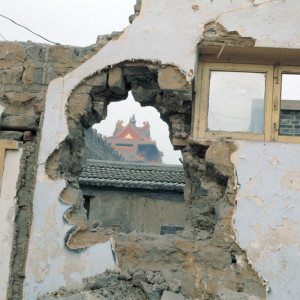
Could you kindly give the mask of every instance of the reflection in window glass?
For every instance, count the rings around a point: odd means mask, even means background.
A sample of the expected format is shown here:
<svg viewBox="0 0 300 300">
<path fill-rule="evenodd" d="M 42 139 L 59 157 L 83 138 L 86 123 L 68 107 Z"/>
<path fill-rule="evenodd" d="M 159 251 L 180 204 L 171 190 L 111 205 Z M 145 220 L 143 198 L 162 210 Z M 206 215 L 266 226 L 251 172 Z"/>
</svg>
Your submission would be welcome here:
<svg viewBox="0 0 300 300">
<path fill-rule="evenodd" d="M 296 74 L 283 74 L 282 77 L 281 100 L 280 108 L 280 120 L 279 135 L 292 136 L 300 136 L 300 75 Z"/>
<path fill-rule="evenodd" d="M 234 72 L 222 71 L 211 71 L 209 97 L 208 120 L 207 130 L 213 131 L 242 132 L 264 133 L 264 118 L 265 96 L 265 73 Z"/>
</svg>

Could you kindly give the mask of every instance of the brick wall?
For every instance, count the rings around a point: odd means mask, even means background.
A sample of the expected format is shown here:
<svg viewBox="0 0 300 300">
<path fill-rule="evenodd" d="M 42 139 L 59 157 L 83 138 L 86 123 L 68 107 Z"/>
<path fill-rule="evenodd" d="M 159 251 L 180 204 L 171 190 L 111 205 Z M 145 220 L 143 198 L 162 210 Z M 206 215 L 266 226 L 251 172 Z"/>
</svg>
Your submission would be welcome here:
<svg viewBox="0 0 300 300">
<path fill-rule="evenodd" d="M 279 135 L 292 136 L 300 136 L 300 111 L 294 110 L 281 110 L 280 119 L 280 126 Z"/>
</svg>

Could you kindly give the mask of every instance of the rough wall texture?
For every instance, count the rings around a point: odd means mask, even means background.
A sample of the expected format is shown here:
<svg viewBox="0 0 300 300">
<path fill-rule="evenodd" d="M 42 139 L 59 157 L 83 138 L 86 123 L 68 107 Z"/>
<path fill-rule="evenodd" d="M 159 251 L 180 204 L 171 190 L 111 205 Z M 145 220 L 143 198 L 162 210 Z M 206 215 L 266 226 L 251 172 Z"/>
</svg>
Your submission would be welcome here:
<svg viewBox="0 0 300 300">
<path fill-rule="evenodd" d="M 240 142 L 238 149 L 234 156 L 238 180 L 240 187 L 237 196 L 237 205 L 234 225 L 238 243 L 246 250 L 250 261 L 268 283 L 269 288 L 268 299 L 298 299 L 300 295 L 298 283 L 300 279 L 299 268 L 300 268 L 299 253 L 300 246 L 299 235 L 300 205 L 299 201 L 300 189 L 300 163 L 299 144 L 294 144 L 251 142 Z"/>
<path fill-rule="evenodd" d="M 65 46 L 50 46 L 41 44 L 5 42 L 0 42 L 0 103 L 4 108 L 1 119 L 0 139 L 21 140 L 24 142 L 22 146 L 23 151 L 19 176 L 17 186 L 17 213 L 15 221 L 16 226 L 14 237 L 14 245 L 12 253 L 12 264 L 8 297 L 12 299 L 18 299 L 22 293 L 22 287 L 25 271 L 25 265 L 32 214 L 32 200 L 34 189 L 39 141 L 39 131 L 42 120 L 41 116 L 44 108 L 45 98 L 49 82 L 59 76 L 63 76 L 94 55 L 96 51 L 108 43 L 115 34 L 111 36 L 103 36 L 98 38 L 98 43 L 92 46 L 86 48 L 82 48 Z"/>
<path fill-rule="evenodd" d="M 85 129 L 105 118 L 106 116 L 107 105 L 112 101 L 118 101 L 126 98 L 130 88 L 136 100 L 143 105 L 152 105 L 160 111 L 162 118 L 170 125 L 170 133 L 172 137 L 181 138 L 186 138 L 190 129 L 191 117 L 191 86 L 186 83 L 185 79 L 178 69 L 167 66 L 162 66 L 150 63 L 136 62 L 125 62 L 121 65 L 115 66 L 114 68 L 100 72 L 87 79 L 74 90 L 68 102 L 68 121 L 70 133 L 67 138 L 53 154 L 49 158 L 46 165 L 47 173 L 50 178 L 55 179 L 66 178 L 71 188 L 78 187 L 78 176 L 81 170 L 81 165 L 84 152 L 83 136 Z M 81 243 L 77 245 L 76 236 L 79 235 L 81 240 L 87 225 L 80 228 L 77 223 L 77 231 L 71 234 L 72 243 L 69 244 L 70 248 L 78 248 L 85 247 Z M 74 213 L 81 215 L 85 213 L 78 210 Z M 64 199 L 64 193 L 68 192 L 68 187 L 62 195 L 62 199 Z M 84 219 L 79 218 L 80 222 L 84 222 Z M 82 207 L 82 202 L 77 204 Z M 70 218 L 72 218 L 72 213 L 69 214 Z"/>
<path fill-rule="evenodd" d="M 233 143 L 224 142 L 204 145 L 192 145 L 183 149 L 184 164 L 187 180 L 185 190 L 187 228 L 181 235 L 174 237 L 170 235 L 161 237 L 144 234 L 113 235 L 112 239 L 118 267 L 125 270 L 138 266 L 148 271 L 165 271 L 170 278 L 174 277 L 181 281 L 183 293 L 192 297 L 202 297 L 202 299 L 214 299 L 222 287 L 238 292 L 246 292 L 261 298 L 265 298 L 265 289 L 261 280 L 248 263 L 245 253 L 238 247 L 233 238 L 232 219 L 236 190 L 234 169 L 230 159 L 231 153 L 236 149 Z M 68 236 L 67 245 L 70 249 L 79 249 L 108 239 L 110 233 L 106 231 L 94 232 L 88 227 L 82 204 L 82 193 L 78 190 L 75 204 L 68 195 L 76 191 L 77 177 L 80 171 L 80 160 L 83 156 L 81 142 L 84 129 L 104 118 L 106 114 L 106 108 L 110 101 L 115 101 L 126 98 L 130 88 L 135 99 L 143 105 L 152 105 L 158 109 L 163 119 L 169 124 L 171 138 L 186 138 L 190 132 L 191 114 L 191 87 L 180 72 L 174 67 L 144 62 L 125 62 L 112 68 L 98 73 L 87 79 L 74 90 L 68 102 L 68 116 L 69 136 L 49 158 L 47 162 L 47 174 L 54 179 L 66 178 L 69 184 L 60 197 L 63 202 L 73 203 L 73 208 L 64 216 L 70 223 L 76 225 L 76 229 Z"/>
<path fill-rule="evenodd" d="M 192 111 L 192 82 L 195 72 L 195 56 L 198 43 L 202 38 L 224 43 L 224 34 L 229 45 L 239 45 L 240 34 L 249 38 L 243 40 L 242 45 L 254 46 L 299 48 L 299 1 L 249 1 L 245 0 L 227 1 L 208 1 L 200 0 L 198 9 L 192 7 L 191 2 L 183 0 L 159 1 L 144 0 L 142 7 L 136 7 L 136 17 L 121 37 L 99 37 L 98 42 L 103 45 L 112 40 L 97 53 L 87 50 L 87 56 L 95 55 L 84 62 L 85 50 L 61 46 L 49 47 L 29 44 L 1 43 L 1 103 L 5 108 L 1 127 L 16 139 L 25 139 L 24 131 L 31 131 L 32 141 L 25 143 L 19 188 L 21 205 L 16 221 L 20 228 L 15 233 L 14 263 L 12 267 L 10 295 L 12 299 L 22 298 L 22 286 L 25 275 L 23 294 L 24 299 L 32 299 L 63 286 L 65 297 L 90 298 L 93 288 L 102 295 L 106 288 L 111 294 L 117 282 L 136 297 L 167 297 L 167 291 L 178 293 L 176 297 L 199 297 L 203 299 L 247 299 L 251 295 L 266 299 L 266 291 L 262 280 L 249 264 L 245 252 L 236 244 L 232 224 L 232 216 L 237 195 L 237 180 L 245 186 L 252 186 L 252 181 L 245 177 L 252 165 L 241 168 L 235 160 L 238 178 L 230 158 L 236 151 L 236 143 L 225 141 L 189 141 L 190 145 L 182 141 L 189 136 Z M 181 141 L 187 180 L 185 191 L 187 226 L 184 232 L 175 236 L 158 236 L 143 234 L 113 234 L 109 232 L 93 232 L 89 230 L 77 180 L 84 154 L 83 134 L 86 129 L 105 118 L 107 104 L 126 98 L 128 90 L 132 90 L 135 99 L 143 105 L 152 105 L 161 113 L 161 117 L 169 124 L 171 138 Z M 96 285 L 83 286 L 81 278 L 88 277 L 87 282 L 93 282 L 91 276 L 103 272 L 106 268 L 115 266 L 110 245 L 109 238 L 112 242 L 117 267 L 130 276 L 108 275 L 100 278 Z M 294 192 L 289 194 L 293 201 L 299 196 L 294 182 L 298 183 L 298 173 L 283 158 L 283 165 L 288 167 L 283 185 Z M 262 264 L 256 254 L 250 258 L 256 269 L 271 277 L 273 286 L 283 287 L 270 268 L 271 263 Z M 255 192 L 269 201 L 273 193 L 265 193 L 266 186 L 272 188 L 268 171 L 262 178 L 268 181 L 254 185 Z M 275 254 L 276 249 L 269 248 L 268 259 L 274 258 L 280 272 L 286 268 L 285 251 Z M 36 158 L 41 122 L 40 115 L 43 110 L 46 88 L 47 92 L 38 162 Z M 252 147 L 246 141 L 241 156 L 245 161 L 254 155 L 246 151 Z M 293 245 L 298 238 L 298 227 L 294 224 L 288 224 L 294 231 L 293 239 L 287 241 Z M 251 254 L 257 242 L 255 238 L 250 244 L 239 242 Z M 292 263 L 298 260 L 295 248 L 288 248 Z M 168 278 L 177 279 L 181 289 L 173 289 Z M 164 279 L 154 280 L 150 272 L 163 273 Z M 260 157 L 265 153 L 262 146 L 256 157 Z M 34 191 L 33 215 L 31 209 L 32 191 Z M 52 298 L 63 294 L 60 289 Z M 26 267 L 24 271 L 28 243 L 29 243 Z M 142 270 L 131 271 L 134 266 Z M 273 144 L 272 152 L 278 151 Z M 36 165 L 37 178 L 34 186 Z M 267 217 L 272 220 L 276 213 Z M 261 166 L 257 166 L 256 171 L 260 172 Z M 274 233 L 271 228 L 269 238 Z M 240 226 L 237 232 L 243 232 Z M 105 278 L 114 278 L 111 282 Z M 293 291 L 298 288 L 293 284 Z"/>
<path fill-rule="evenodd" d="M 10 265 L 11 261 L 11 257 L 13 257 L 12 249 L 15 225 L 16 205 L 15 205 L 17 197 L 16 193 L 17 193 L 16 185 L 18 177 L 20 166 L 20 158 L 22 154 L 22 147 L 17 150 L 6 150 L 3 169 L 3 176 L 1 181 L 0 202 L 0 225 L 1 223 L 0 232 L 0 263 L 1 267 L 0 286 L 0 294 L 2 298 L 6 297 L 8 288 Z"/>
</svg>

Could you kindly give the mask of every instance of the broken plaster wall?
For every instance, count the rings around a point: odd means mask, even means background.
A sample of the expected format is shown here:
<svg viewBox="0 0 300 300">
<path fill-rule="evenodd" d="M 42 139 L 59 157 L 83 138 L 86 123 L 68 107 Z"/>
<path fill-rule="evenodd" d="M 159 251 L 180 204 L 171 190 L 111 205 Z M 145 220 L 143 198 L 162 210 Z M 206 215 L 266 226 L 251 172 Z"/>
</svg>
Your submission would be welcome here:
<svg viewBox="0 0 300 300">
<path fill-rule="evenodd" d="M 20 155 L 15 158 L 13 169 L 8 172 L 4 170 L 3 179 L 4 185 L 2 189 L 6 196 L 1 201 L 1 222 L 7 221 L 6 208 L 10 207 L 9 222 L 1 227 L 4 235 L 1 234 L 1 240 L 5 240 L 1 249 L 1 271 L 3 267 L 3 276 L 1 276 L 1 286 L 0 299 L 15 299 L 19 299 L 22 294 L 28 243 L 32 214 L 32 200 L 34 188 L 38 149 L 41 125 L 46 93 L 49 82 L 55 78 L 64 75 L 89 58 L 99 49 L 119 33 L 105 36 L 99 36 L 97 44 L 84 48 L 65 46 L 52 46 L 32 43 L 4 42 L 0 42 L 0 90 L 1 118 L 0 143 L 5 140 L 19 141 L 19 151 Z M 6 193 L 5 188 L 17 189 L 15 195 Z M 10 153 L 16 151 L 8 150 L 8 158 Z M 9 231 L 4 230 L 8 226 Z M 8 255 L 12 260 L 7 259 Z"/>
<path fill-rule="evenodd" d="M 63 285 L 70 288 L 79 286 L 83 277 L 91 276 L 101 272 L 107 267 L 113 267 L 114 263 L 109 243 L 93 245 L 84 251 L 69 251 L 64 244 L 64 238 L 72 226 L 64 221 L 63 216 L 67 209 L 72 207 L 59 202 L 59 196 L 67 183 L 66 178 L 56 179 L 50 179 L 46 173 L 45 165 L 48 159 L 52 154 L 68 136 L 68 125 L 65 110 L 66 105 L 73 89 L 86 78 L 108 67 L 127 61 L 138 60 L 158 62 L 163 65 L 172 65 L 178 67 L 186 77 L 188 84 L 192 80 L 195 69 L 196 45 L 202 38 L 201 33 L 208 22 L 214 20 L 220 23 L 229 30 L 237 30 L 241 35 L 248 36 L 256 40 L 256 46 L 273 47 L 287 47 L 296 48 L 300 46 L 298 30 L 300 21 L 294 14 L 299 11 L 300 5 L 298 1 L 250 1 L 243 0 L 229 1 L 186 1 L 182 0 L 168 1 L 144 0 L 139 14 L 118 40 L 112 41 L 90 59 L 65 76 L 51 81 L 47 91 L 44 120 L 39 153 L 37 177 L 33 205 L 33 216 L 25 278 L 24 299 L 33 299 L 39 294 L 53 291 Z M 204 291 L 208 286 L 200 286 L 194 276 L 189 284 L 191 291 L 196 284 L 195 295 Z M 187 256 L 193 260 L 193 254 L 188 251 L 181 251 L 180 255 Z M 204 245 L 193 248 L 189 245 L 194 252 L 202 251 Z M 210 293 L 215 293 L 215 288 L 211 288 L 207 297 L 212 297 Z M 193 4 L 200 5 L 198 10 L 191 9 Z M 264 296 L 261 286 L 257 295 Z M 210 283 L 219 277 L 213 277 L 208 279 Z M 256 19 L 249 23 L 249 17 Z M 139 242 L 137 238 L 133 236 L 133 240 Z M 193 274 L 199 277 L 199 271 Z M 219 190 L 224 193 L 224 186 Z M 238 282 L 233 289 L 238 289 Z M 210 229 L 216 223 L 212 222 Z M 123 242 L 119 239 L 119 246 Z M 124 243 L 128 242 L 125 236 Z M 254 279 L 256 274 L 251 274 Z"/>
<path fill-rule="evenodd" d="M 0 201 L 0 264 L 1 268 L 0 285 L 0 299 L 5 299 L 8 291 L 10 269 L 11 257 L 11 250 L 13 249 L 14 231 L 14 222 L 16 213 L 17 191 L 17 181 L 20 169 L 20 163 L 22 152 L 22 147 L 17 150 L 6 150 L 4 162 L 3 177 L 1 184 Z"/>
<path fill-rule="evenodd" d="M 264 279 L 270 289 L 269 294 L 269 299 L 300 299 L 299 283 L 300 277 L 300 260 L 299 256 L 300 250 L 300 164 L 299 145 L 276 143 L 248 142 L 240 142 L 238 149 L 232 156 L 236 169 L 239 188 L 237 199 L 237 206 L 234 221 L 234 226 L 239 245 L 246 250 L 249 259 L 255 268 Z"/>
</svg>

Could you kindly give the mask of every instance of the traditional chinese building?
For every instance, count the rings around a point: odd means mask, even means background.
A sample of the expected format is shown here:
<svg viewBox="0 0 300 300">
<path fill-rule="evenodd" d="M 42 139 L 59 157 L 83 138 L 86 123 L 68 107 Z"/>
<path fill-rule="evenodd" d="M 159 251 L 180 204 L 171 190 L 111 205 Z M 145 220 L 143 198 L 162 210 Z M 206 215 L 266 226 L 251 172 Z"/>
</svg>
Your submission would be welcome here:
<svg viewBox="0 0 300 300">
<path fill-rule="evenodd" d="M 107 142 L 125 158 L 125 161 L 131 162 L 142 163 L 162 163 L 162 159 L 163 153 L 157 148 L 156 141 L 153 141 L 150 136 L 150 126 L 149 122 L 144 122 L 144 127 L 137 127 L 135 118 L 134 114 L 130 119 L 128 124 L 125 126 L 122 125 L 123 121 L 118 121 L 112 137 L 107 137 Z"/>
</svg>

